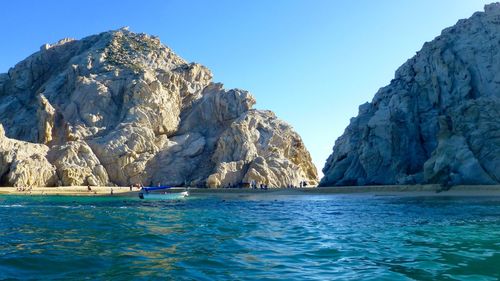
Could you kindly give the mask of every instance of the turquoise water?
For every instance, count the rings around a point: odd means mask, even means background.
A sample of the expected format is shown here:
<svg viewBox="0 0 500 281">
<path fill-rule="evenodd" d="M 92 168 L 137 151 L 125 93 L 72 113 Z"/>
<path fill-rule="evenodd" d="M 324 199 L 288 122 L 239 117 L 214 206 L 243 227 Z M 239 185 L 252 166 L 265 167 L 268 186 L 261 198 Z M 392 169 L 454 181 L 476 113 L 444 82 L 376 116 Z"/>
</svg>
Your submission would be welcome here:
<svg viewBox="0 0 500 281">
<path fill-rule="evenodd" d="M 232 196 L 200 196 L 177 202 L 143 201 L 134 198 L 28 197 L 0 196 L 0 279 L 42 279 L 139 280 L 162 279 L 187 280 L 445 280 L 498 280 L 500 276 L 500 197 L 382 197 L 358 195 L 309 195 L 265 197 L 261 195 Z"/>
</svg>

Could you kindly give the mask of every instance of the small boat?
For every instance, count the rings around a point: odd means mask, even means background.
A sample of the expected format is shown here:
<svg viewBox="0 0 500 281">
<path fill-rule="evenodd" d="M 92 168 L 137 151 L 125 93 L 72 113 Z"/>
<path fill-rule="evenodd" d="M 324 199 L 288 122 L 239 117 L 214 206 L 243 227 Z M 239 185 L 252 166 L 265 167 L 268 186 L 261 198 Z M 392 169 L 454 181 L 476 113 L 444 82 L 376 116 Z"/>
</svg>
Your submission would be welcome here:
<svg viewBox="0 0 500 281">
<path fill-rule="evenodd" d="M 167 200 L 175 200 L 184 198 L 190 195 L 188 191 L 176 192 L 171 192 L 161 191 L 172 188 L 171 186 L 160 186 L 158 187 L 144 187 L 139 191 L 138 195 L 140 199 L 146 199 Z"/>
</svg>

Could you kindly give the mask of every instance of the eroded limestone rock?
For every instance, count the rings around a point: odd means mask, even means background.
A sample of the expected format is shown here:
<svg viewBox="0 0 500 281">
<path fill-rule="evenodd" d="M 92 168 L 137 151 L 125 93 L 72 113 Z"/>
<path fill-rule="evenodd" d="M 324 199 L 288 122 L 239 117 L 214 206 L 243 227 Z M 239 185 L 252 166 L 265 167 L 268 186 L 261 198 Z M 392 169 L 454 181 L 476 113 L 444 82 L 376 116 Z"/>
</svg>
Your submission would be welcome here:
<svg viewBox="0 0 500 281">
<path fill-rule="evenodd" d="M 109 185 L 109 179 L 106 171 L 89 146 L 84 141 L 70 141 L 65 144 L 52 147 L 48 155 L 50 162 L 54 164 L 57 169 L 61 185 L 66 186 L 80 186 L 87 185 L 98 186 Z"/>
<path fill-rule="evenodd" d="M 249 183 L 253 181 L 271 186 L 283 186 L 292 185 L 299 186 L 300 181 L 309 181 L 309 185 L 317 185 L 315 167 L 311 163 L 310 155 L 305 148 L 299 135 L 293 131 L 289 125 L 278 119 L 271 111 L 260 111 L 250 110 L 234 122 L 221 136 L 218 141 L 216 150 L 212 157 L 212 161 L 216 163 L 216 171 L 209 176 L 211 185 L 227 186 L 236 184 L 235 179 L 242 177 L 244 182 Z"/>
<path fill-rule="evenodd" d="M 14 140 L 7 138 L 2 125 L 0 125 L 0 180 L 4 186 L 22 186 L 26 187 L 33 186 L 52 186 L 56 184 L 58 180 L 55 167 L 47 161 L 46 156 L 49 149 L 46 145 L 40 144 L 35 144 L 22 141 Z"/>
<path fill-rule="evenodd" d="M 6 135 L 11 139 L 17 139 L 18 150 L 11 152 L 0 150 L 1 154 L 10 155 L 2 169 L 8 171 L 10 167 L 23 170 L 36 162 L 49 172 L 40 173 L 43 180 L 34 181 L 40 185 L 106 185 L 110 184 L 127 185 L 134 183 L 172 185 L 223 186 L 229 182 L 236 184 L 244 183 L 254 177 L 272 186 L 283 186 L 299 180 L 317 181 L 316 171 L 300 138 L 290 127 L 269 112 L 250 110 L 256 101 L 249 92 L 239 89 L 225 90 L 221 84 L 212 83 L 212 73 L 205 67 L 195 63 L 188 63 L 161 44 L 158 38 L 121 29 L 76 40 L 69 39 L 42 46 L 40 50 L 10 69 L 8 74 L 0 74 L 0 123 L 4 125 Z M 14 156 L 25 147 L 40 149 L 35 156 L 19 164 L 13 162 Z M 1 183 L 9 185 L 28 184 L 27 176 L 10 177 L 2 177 Z M 259 157 L 263 159 L 265 165 L 257 165 Z M 53 181 L 49 174 L 58 179 Z"/>
<path fill-rule="evenodd" d="M 406 184 L 420 183 L 457 184 L 500 184 L 500 94 L 500 3 L 485 6 L 485 12 L 477 12 L 469 19 L 461 20 L 454 26 L 446 29 L 432 42 L 425 43 L 421 51 L 397 70 L 395 77 L 388 86 L 380 89 L 371 102 L 360 106 L 358 116 L 352 119 L 344 134 L 337 140 L 323 170 L 325 175 L 321 182 L 322 186 L 335 185 Z"/>
</svg>

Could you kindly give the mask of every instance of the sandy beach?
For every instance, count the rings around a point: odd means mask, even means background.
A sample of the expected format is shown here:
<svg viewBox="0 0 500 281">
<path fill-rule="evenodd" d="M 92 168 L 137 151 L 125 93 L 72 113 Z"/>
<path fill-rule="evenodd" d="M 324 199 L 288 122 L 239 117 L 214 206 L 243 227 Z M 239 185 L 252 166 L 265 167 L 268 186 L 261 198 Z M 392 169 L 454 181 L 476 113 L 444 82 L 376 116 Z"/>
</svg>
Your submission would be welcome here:
<svg viewBox="0 0 500 281">
<path fill-rule="evenodd" d="M 500 185 L 464 185 L 451 187 L 449 190 L 443 190 L 441 186 L 437 185 L 386 185 L 382 186 L 356 186 L 334 187 L 294 188 L 271 188 L 266 190 L 245 188 L 189 188 L 191 195 L 200 194 L 262 194 L 285 195 L 310 195 L 333 194 L 367 194 L 384 196 L 492 196 L 500 196 Z M 65 187 L 35 187 L 21 191 L 15 187 L 0 187 L 0 195 L 36 195 L 77 196 L 136 196 L 139 190 L 135 188 L 131 191 L 129 187 L 92 186 L 90 192 L 87 186 L 69 186 Z M 169 190 L 175 192 L 180 192 L 186 189 L 182 187 L 175 187 Z"/>
<path fill-rule="evenodd" d="M 131 192 L 129 187 L 119 187 L 115 186 L 111 187 L 107 186 L 91 186 L 91 190 L 89 191 L 87 186 L 66 186 L 64 187 L 35 187 L 27 188 L 23 191 L 16 187 L 0 187 L 0 195 L 52 195 L 83 196 L 120 196 L 136 194 L 139 190 L 135 189 Z M 110 192 L 113 191 L 113 194 Z"/>
<path fill-rule="evenodd" d="M 447 190 L 443 190 L 440 185 L 386 185 L 382 186 L 350 186 L 328 187 L 302 188 L 276 188 L 265 190 L 245 189 L 190 189 L 191 194 L 203 193 L 214 194 L 236 194 L 269 193 L 275 195 L 317 195 L 338 194 L 386 196 L 500 196 L 500 185 L 466 185 L 454 186 Z"/>
</svg>

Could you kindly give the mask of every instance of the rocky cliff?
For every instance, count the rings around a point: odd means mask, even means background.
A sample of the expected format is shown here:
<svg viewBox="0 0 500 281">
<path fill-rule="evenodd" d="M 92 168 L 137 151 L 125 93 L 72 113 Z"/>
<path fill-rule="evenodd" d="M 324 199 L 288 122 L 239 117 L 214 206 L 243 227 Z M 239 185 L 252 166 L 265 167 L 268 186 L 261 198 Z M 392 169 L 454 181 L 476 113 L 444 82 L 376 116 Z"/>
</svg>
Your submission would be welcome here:
<svg viewBox="0 0 500 281">
<path fill-rule="evenodd" d="M 317 174 L 311 158 L 300 137 L 289 125 L 279 119 L 271 112 L 251 109 L 255 101 L 250 93 L 240 89 L 225 90 L 221 84 L 213 83 L 211 72 L 202 65 L 186 62 L 161 43 L 158 38 L 121 29 L 116 31 L 106 32 L 79 40 L 65 39 L 55 44 L 42 46 L 41 50 L 19 63 L 7 73 L 0 75 L 0 148 L 0 184 L 12 186 L 38 185 L 42 186 L 65 185 L 128 185 L 134 183 L 180 185 L 202 185 L 218 187 L 255 181 L 275 187 L 307 181 L 312 185 L 317 184 Z"/>
<path fill-rule="evenodd" d="M 461 20 L 454 26 L 446 29 L 430 43 L 425 43 L 422 50 L 397 70 L 394 78 L 389 85 L 379 90 L 371 102 L 360 106 L 358 116 L 352 119 L 344 133 L 336 142 L 323 170 L 325 175 L 319 184 L 323 186 L 334 185 L 407 184 L 420 183 L 436 183 L 445 185 L 468 184 L 500 184 L 500 3 L 485 6 L 485 11 L 476 13 L 469 19 Z"/>
</svg>

